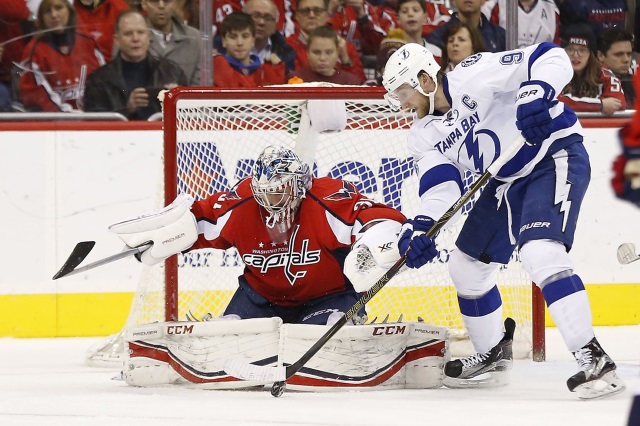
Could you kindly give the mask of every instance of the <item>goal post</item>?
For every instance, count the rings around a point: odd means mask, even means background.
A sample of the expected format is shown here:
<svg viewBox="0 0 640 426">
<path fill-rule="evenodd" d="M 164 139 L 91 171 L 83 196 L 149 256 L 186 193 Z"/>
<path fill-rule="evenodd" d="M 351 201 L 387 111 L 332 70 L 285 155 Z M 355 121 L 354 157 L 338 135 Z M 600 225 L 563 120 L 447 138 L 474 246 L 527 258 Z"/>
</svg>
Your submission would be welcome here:
<svg viewBox="0 0 640 426">
<path fill-rule="evenodd" d="M 406 145 L 406 136 L 414 117 L 407 113 L 391 111 L 383 98 L 385 91 L 379 87 L 331 87 L 279 86 L 254 89 L 177 88 L 166 93 L 163 100 L 164 132 L 164 179 L 161 199 L 164 205 L 171 203 L 179 192 L 188 192 L 198 200 L 212 193 L 227 190 L 249 174 L 258 153 L 268 145 L 284 145 L 294 149 L 307 138 L 298 130 L 309 128 L 300 122 L 300 107 L 310 100 L 344 100 L 347 112 L 347 125 L 344 131 L 314 135 L 315 141 L 313 168 L 314 176 L 328 176 L 351 181 L 368 197 L 399 209 L 410 218 L 419 203 L 416 179 Z M 243 270 L 242 262 L 235 249 L 194 252 L 172 257 L 161 267 L 149 270 L 145 289 L 137 292 L 128 325 L 142 322 L 184 320 L 187 313 L 199 316 L 209 313 L 220 316 L 237 285 L 237 277 Z M 439 256 L 422 269 L 403 272 L 390 281 L 367 305 L 369 320 L 396 322 L 401 317 L 405 321 L 420 321 L 448 327 L 466 355 L 471 345 L 466 339 L 455 292 L 447 270 L 447 262 L 459 230 L 473 202 L 465 207 L 458 223 L 442 231 L 437 239 Z M 538 288 L 529 281 L 516 252 L 509 263 L 497 271 L 498 285 L 502 293 L 505 313 L 517 321 L 515 349 L 519 358 L 544 359 L 544 303 Z M 464 185 L 470 185 L 475 177 L 469 174 Z M 137 314 L 140 309 L 153 310 L 153 313 Z"/>
</svg>

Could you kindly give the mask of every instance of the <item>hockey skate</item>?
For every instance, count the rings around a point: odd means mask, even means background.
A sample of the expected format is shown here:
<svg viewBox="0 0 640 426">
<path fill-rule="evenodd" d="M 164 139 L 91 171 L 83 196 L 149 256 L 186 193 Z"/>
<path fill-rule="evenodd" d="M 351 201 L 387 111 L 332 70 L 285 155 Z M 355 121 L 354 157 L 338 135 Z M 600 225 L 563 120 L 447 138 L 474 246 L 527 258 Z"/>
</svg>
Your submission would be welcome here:
<svg viewBox="0 0 640 426">
<path fill-rule="evenodd" d="M 567 380 L 567 386 L 571 392 L 577 392 L 580 399 L 595 399 L 615 394 L 624 390 L 626 386 L 616 375 L 616 365 L 612 360 L 604 351 L 595 337 L 589 343 L 577 351 L 573 353 L 580 367 L 580 371 Z"/>
<path fill-rule="evenodd" d="M 450 361 L 445 364 L 445 376 L 443 384 L 450 388 L 488 388 L 506 385 L 509 380 L 509 371 L 512 367 L 513 361 L 512 344 L 516 324 L 513 319 L 507 318 L 504 323 L 505 331 L 504 336 L 500 342 L 487 353 L 483 354 L 478 353 L 472 356 Z"/>
</svg>

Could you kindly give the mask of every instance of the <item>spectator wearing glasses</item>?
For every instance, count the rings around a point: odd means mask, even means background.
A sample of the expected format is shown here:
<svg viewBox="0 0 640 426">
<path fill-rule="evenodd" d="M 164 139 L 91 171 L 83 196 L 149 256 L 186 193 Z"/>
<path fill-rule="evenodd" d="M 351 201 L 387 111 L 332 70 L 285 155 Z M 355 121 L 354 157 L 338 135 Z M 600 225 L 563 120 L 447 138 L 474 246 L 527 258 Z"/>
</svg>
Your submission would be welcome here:
<svg viewBox="0 0 640 426">
<path fill-rule="evenodd" d="M 609 116 L 615 112 L 626 109 L 626 103 L 619 79 L 607 68 L 602 66 L 595 53 L 596 38 L 589 26 L 581 23 L 573 25 L 565 30 L 566 38 L 563 43 L 564 48 L 570 59 L 574 72 L 571 82 L 567 85 L 558 99 L 577 112 L 600 112 L 604 115 Z"/>
<path fill-rule="evenodd" d="M 189 85 L 196 86 L 200 84 L 201 42 L 200 32 L 196 29 L 185 24 L 178 18 L 176 12 L 177 2 L 173 0 L 142 0 L 142 8 L 146 13 L 147 25 L 151 31 L 150 52 L 153 56 L 164 57 L 172 60 L 180 66 L 187 77 Z"/>
<path fill-rule="evenodd" d="M 279 13 L 273 15 L 276 16 L 276 30 L 287 37 L 295 32 L 295 24 L 293 21 L 293 0 L 274 0 L 274 3 Z M 219 29 L 223 19 L 231 13 L 243 11 L 247 13 L 246 6 L 247 0 L 213 0 L 213 11 L 214 33 L 215 35 Z"/>
<path fill-rule="evenodd" d="M 271 0 L 249 0 L 244 6 L 243 11 L 251 16 L 255 24 L 255 42 L 254 53 L 259 57 L 262 64 L 269 63 L 273 65 L 277 65 L 284 61 L 285 64 L 285 73 L 289 73 L 295 69 L 296 52 L 292 47 L 288 45 L 283 35 L 277 29 L 277 23 L 279 19 L 279 10 L 275 3 Z M 214 47 L 217 52 L 224 55 L 226 51 L 222 44 L 222 37 L 218 36 L 214 39 Z"/>
<path fill-rule="evenodd" d="M 329 17 L 328 12 L 329 0 L 296 0 L 295 18 L 299 27 L 298 32 L 286 38 L 287 43 L 294 48 L 297 54 L 296 63 L 296 70 L 309 65 L 307 53 L 307 47 L 309 34 L 316 28 L 324 26 L 328 26 Z M 338 49 L 339 69 L 353 74 L 365 81 L 366 79 L 361 59 L 355 46 L 340 36 L 338 40 L 339 44 Z"/>
<path fill-rule="evenodd" d="M 77 15 L 77 20 L 78 30 L 90 34 L 95 38 L 102 53 L 108 62 L 112 57 L 114 41 L 114 24 L 116 19 L 121 12 L 130 9 L 129 4 L 124 0 L 74 0 L 74 5 Z"/>
</svg>

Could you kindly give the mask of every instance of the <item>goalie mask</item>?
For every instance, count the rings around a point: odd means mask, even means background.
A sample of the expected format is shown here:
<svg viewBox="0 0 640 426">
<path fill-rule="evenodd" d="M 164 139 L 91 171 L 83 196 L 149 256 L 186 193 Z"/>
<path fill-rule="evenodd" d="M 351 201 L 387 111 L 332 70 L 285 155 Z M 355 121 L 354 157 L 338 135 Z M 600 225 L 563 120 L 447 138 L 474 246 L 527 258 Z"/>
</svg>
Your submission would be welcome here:
<svg viewBox="0 0 640 426">
<path fill-rule="evenodd" d="M 430 103 L 428 115 L 433 114 L 434 108 L 434 97 L 438 86 L 437 77 L 440 67 L 431 52 L 423 46 L 415 43 L 410 43 L 404 45 L 391 55 L 386 64 L 382 79 L 382 84 L 387 92 L 385 98 L 394 110 L 399 111 L 402 105 L 410 95 L 405 92 L 413 93 L 411 89 L 417 90 L 420 93 L 428 98 Z M 420 85 L 419 76 L 423 71 L 435 82 L 435 86 L 434 90 L 428 93 L 424 92 Z"/>
<path fill-rule="evenodd" d="M 300 159 L 292 150 L 282 147 L 275 147 L 271 146 L 266 148 L 258 158 L 254 166 L 251 186 L 254 197 L 259 204 L 270 213 L 265 222 L 269 228 L 273 228 L 276 223 L 283 222 L 287 227 L 306 192 L 311 186 L 311 175 L 309 166 Z"/>
</svg>

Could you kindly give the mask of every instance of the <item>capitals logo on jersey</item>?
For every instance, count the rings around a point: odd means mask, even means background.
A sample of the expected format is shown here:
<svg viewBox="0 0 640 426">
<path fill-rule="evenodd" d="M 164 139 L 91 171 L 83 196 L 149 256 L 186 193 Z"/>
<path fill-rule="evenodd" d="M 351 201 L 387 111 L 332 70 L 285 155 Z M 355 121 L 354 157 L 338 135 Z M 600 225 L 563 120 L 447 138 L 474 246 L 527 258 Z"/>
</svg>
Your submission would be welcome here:
<svg viewBox="0 0 640 426">
<path fill-rule="evenodd" d="M 357 193 L 355 185 L 351 182 L 343 181 L 343 187 L 338 191 L 323 198 L 325 200 L 333 201 L 337 201 L 351 198 Z"/>
</svg>

